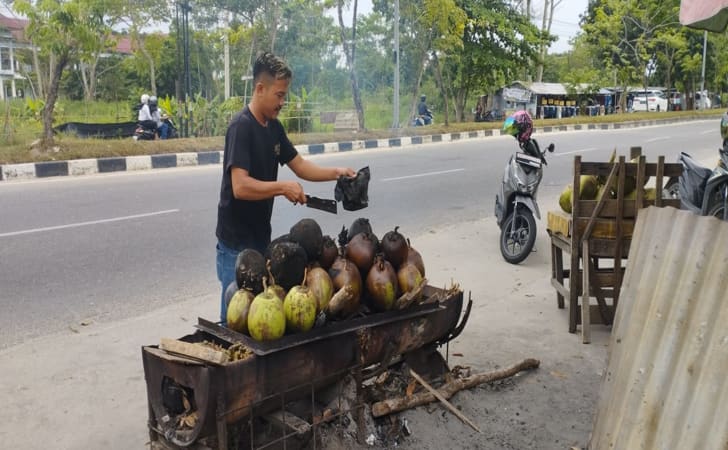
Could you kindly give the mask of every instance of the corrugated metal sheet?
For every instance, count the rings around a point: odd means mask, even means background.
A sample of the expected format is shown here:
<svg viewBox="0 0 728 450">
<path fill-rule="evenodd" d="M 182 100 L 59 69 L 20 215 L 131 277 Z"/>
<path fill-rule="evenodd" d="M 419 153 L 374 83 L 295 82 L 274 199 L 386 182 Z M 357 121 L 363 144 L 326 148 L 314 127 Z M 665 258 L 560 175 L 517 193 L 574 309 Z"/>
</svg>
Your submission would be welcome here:
<svg viewBox="0 0 728 450">
<path fill-rule="evenodd" d="M 601 387 L 594 429 L 588 446 L 592 449 L 688 449 L 693 450 L 728 449 L 728 223 L 671 208 L 650 208 L 639 213 L 610 343 L 608 367 Z"/>
</svg>

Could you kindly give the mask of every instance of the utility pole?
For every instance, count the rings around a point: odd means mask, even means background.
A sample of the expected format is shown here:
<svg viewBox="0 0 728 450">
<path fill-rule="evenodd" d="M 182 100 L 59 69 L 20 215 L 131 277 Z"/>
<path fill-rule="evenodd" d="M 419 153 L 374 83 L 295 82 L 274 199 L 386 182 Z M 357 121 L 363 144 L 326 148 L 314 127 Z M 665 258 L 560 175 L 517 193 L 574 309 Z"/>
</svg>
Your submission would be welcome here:
<svg viewBox="0 0 728 450">
<path fill-rule="evenodd" d="M 705 75 L 706 61 L 707 39 L 707 29 L 704 33 L 703 57 L 702 62 L 701 80 L 700 93 L 700 109 L 704 109 L 706 104 L 706 94 L 704 93 L 705 85 Z"/>
<path fill-rule="evenodd" d="M 400 86 L 399 71 L 400 73 L 399 64 L 400 59 L 399 56 L 399 0 L 395 0 L 394 27 L 394 56 L 395 60 L 394 79 L 393 112 L 393 116 L 392 129 L 399 129 L 399 92 Z"/>
</svg>

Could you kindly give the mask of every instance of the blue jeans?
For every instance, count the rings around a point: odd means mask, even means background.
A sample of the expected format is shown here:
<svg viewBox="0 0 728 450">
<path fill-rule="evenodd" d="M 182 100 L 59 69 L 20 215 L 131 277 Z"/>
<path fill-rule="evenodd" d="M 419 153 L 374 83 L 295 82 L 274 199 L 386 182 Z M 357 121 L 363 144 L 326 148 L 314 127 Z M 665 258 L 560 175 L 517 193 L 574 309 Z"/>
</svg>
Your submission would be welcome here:
<svg viewBox="0 0 728 450">
<path fill-rule="evenodd" d="M 161 139 L 167 139 L 169 136 L 169 126 L 166 122 L 162 122 L 161 126 L 158 128 L 158 132 Z"/>
<path fill-rule="evenodd" d="M 216 246 L 216 266 L 218 279 L 221 283 L 222 289 L 220 308 L 220 320 L 225 326 L 226 322 L 227 306 L 225 300 L 225 291 L 228 285 L 235 280 L 235 268 L 237 257 L 240 252 L 227 246 L 219 240 Z"/>
</svg>

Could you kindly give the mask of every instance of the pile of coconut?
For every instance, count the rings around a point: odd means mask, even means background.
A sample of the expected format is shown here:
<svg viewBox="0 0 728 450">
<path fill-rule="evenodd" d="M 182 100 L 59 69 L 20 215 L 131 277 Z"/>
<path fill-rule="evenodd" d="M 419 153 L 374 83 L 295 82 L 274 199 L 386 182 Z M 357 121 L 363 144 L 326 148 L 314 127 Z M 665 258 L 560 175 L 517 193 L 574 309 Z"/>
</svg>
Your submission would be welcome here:
<svg viewBox="0 0 728 450">
<path fill-rule="evenodd" d="M 605 195 L 611 199 L 617 199 L 617 194 L 616 183 L 613 183 L 609 186 L 606 185 L 607 178 L 602 176 L 588 175 L 581 175 L 579 182 L 579 200 L 600 200 Z M 562 210 L 570 214 L 572 211 L 572 206 L 573 186 L 570 182 L 562 192 L 559 198 L 559 204 Z M 632 176 L 625 177 L 624 196 L 625 200 L 635 200 L 638 192 L 636 177 Z M 644 185 L 638 188 L 643 191 L 643 198 L 647 200 L 655 200 L 656 192 L 655 188 L 645 188 L 650 178 L 645 176 Z M 610 158 L 609 163 L 614 164 L 616 157 L 616 151 L 614 151 Z M 629 162 L 634 163 L 638 163 L 638 158 L 634 158 Z"/>
<path fill-rule="evenodd" d="M 379 312 L 407 308 L 421 300 L 423 288 L 426 284 L 424 263 L 420 254 L 396 228 L 384 234 L 381 240 L 374 234 L 368 218 L 358 218 L 349 228 L 343 227 L 338 236 L 338 245 L 330 235 L 324 235 L 318 223 L 307 217 L 294 224 L 288 233 L 273 240 L 263 254 L 255 250 L 247 249 L 240 253 L 236 262 L 236 279 L 226 289 L 225 297 L 227 304 L 227 328 L 246 334 L 259 341 L 275 340 L 287 333 L 304 332 L 332 321 Z"/>
</svg>

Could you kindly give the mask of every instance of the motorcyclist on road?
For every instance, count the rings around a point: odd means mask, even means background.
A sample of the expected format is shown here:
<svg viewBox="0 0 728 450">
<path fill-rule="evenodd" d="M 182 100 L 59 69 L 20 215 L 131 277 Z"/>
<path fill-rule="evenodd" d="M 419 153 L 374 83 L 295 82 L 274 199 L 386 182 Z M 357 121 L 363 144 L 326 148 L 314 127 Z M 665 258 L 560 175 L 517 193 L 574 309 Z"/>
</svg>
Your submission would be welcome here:
<svg viewBox="0 0 728 450">
<path fill-rule="evenodd" d="M 161 117 L 160 111 L 158 107 L 158 101 L 156 96 L 149 97 L 149 108 L 151 115 L 152 119 L 155 123 L 155 127 L 160 138 L 163 139 L 167 139 L 169 134 L 169 124 L 164 120 Z"/>
<path fill-rule="evenodd" d="M 421 95 L 417 110 L 418 110 L 418 114 L 423 121 L 424 125 L 428 125 L 432 123 L 432 113 L 427 106 L 426 101 L 426 95 Z"/>
<path fill-rule="evenodd" d="M 156 97 L 151 97 L 144 93 L 141 97 L 141 101 L 142 105 L 138 113 L 138 121 L 139 125 L 146 129 L 153 130 L 157 130 L 157 123 L 152 114 L 150 107 L 150 99 L 153 98 L 155 99 L 155 108 L 156 106 Z"/>
</svg>

